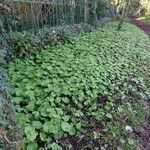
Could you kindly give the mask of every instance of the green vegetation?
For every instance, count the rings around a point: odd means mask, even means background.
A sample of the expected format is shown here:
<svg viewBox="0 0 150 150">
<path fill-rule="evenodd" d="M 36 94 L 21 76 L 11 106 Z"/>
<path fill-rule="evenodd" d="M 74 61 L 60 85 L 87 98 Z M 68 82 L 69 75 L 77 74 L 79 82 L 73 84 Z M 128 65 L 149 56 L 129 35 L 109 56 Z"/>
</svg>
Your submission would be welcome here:
<svg viewBox="0 0 150 150">
<path fill-rule="evenodd" d="M 16 114 L 17 118 L 23 127 L 25 132 L 25 140 L 28 150 L 45 149 L 59 150 L 66 148 L 67 150 L 72 149 L 76 146 L 80 147 L 82 149 L 92 149 L 99 148 L 107 144 L 110 149 L 116 149 L 120 147 L 124 149 L 135 149 L 139 146 L 136 142 L 125 129 L 126 125 L 130 125 L 134 129 L 142 116 L 146 113 L 144 109 L 144 100 L 147 100 L 150 93 L 149 85 L 150 71 L 150 51 L 146 51 L 146 46 L 149 45 L 149 39 L 144 33 L 134 26 L 129 24 L 125 24 L 121 32 L 117 32 L 117 23 L 113 23 L 108 25 L 101 29 L 74 38 L 66 44 L 52 47 L 48 46 L 46 50 L 29 59 L 21 60 L 17 60 L 9 64 L 8 69 L 8 73 L 12 84 L 15 88 L 15 92 L 13 95 L 13 102 L 17 112 Z M 73 139 L 78 143 L 74 144 Z"/>
<path fill-rule="evenodd" d="M 144 22 L 144 24 L 149 25 L 150 25 L 150 16 L 142 16 L 140 17 L 136 20 L 140 20 Z"/>
<path fill-rule="evenodd" d="M 34 55 L 38 52 L 42 50 L 44 47 L 48 45 L 51 46 L 63 44 L 69 40 L 73 37 L 79 34 L 81 34 L 93 31 L 95 29 L 103 26 L 107 23 L 110 22 L 111 18 L 107 18 L 107 17 L 100 19 L 94 26 L 87 24 L 79 24 L 67 26 L 57 27 L 50 28 L 52 27 L 46 27 L 41 29 L 37 31 L 32 33 L 24 31 L 25 32 L 13 32 L 8 36 L 7 34 L 1 35 L 0 33 L 0 43 L 1 47 L 0 58 L 0 65 L 3 64 L 5 64 L 10 61 L 15 59 L 16 58 L 21 58 L 21 59 L 26 57 L 26 58 Z"/>
<path fill-rule="evenodd" d="M 149 16 L 145 17 L 145 19 L 143 21 L 145 24 L 150 25 L 150 16 Z"/>
</svg>

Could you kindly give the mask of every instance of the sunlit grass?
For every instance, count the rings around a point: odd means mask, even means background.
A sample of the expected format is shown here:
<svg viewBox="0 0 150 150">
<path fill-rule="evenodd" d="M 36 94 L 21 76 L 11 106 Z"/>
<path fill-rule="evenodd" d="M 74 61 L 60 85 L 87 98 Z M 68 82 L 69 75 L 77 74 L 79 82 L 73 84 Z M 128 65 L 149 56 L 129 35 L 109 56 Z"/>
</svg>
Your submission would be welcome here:
<svg viewBox="0 0 150 150">
<path fill-rule="evenodd" d="M 150 16 L 142 16 L 136 19 L 139 20 L 143 21 L 146 25 L 150 25 Z"/>
<path fill-rule="evenodd" d="M 143 20 L 145 24 L 146 24 L 150 25 L 150 16 L 148 17 Z"/>
</svg>

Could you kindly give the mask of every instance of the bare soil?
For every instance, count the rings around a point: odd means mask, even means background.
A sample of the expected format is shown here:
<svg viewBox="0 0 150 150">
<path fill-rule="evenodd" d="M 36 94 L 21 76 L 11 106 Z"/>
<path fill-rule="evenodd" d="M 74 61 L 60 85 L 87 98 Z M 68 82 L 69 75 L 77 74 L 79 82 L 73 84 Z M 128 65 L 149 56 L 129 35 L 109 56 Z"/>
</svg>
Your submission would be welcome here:
<svg viewBox="0 0 150 150">
<path fill-rule="evenodd" d="M 150 37 L 150 25 L 143 24 L 145 23 L 143 21 L 136 19 L 139 17 L 134 16 L 132 17 L 130 17 L 130 22 L 138 27 L 142 30 Z"/>
</svg>

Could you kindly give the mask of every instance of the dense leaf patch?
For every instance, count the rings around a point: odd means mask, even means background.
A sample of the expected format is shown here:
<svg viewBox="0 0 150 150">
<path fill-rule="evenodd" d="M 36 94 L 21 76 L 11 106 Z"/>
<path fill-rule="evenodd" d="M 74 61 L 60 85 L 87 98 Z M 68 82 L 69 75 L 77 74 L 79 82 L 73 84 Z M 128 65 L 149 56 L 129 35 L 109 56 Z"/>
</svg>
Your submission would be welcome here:
<svg viewBox="0 0 150 150">
<path fill-rule="evenodd" d="M 13 95 L 13 102 L 15 105 L 17 112 L 16 114 L 19 121 L 25 129 L 25 134 L 28 150 L 39 148 L 58 150 L 64 148 L 73 150 L 74 146 L 71 142 L 62 142 L 69 137 L 74 137 L 80 139 L 85 139 L 85 141 L 89 141 L 101 139 L 104 143 L 99 142 L 101 148 L 106 143 L 115 147 L 114 141 L 117 142 L 117 146 L 121 144 L 127 144 L 133 147 L 134 140 L 126 139 L 126 134 L 124 130 L 124 125 L 128 122 L 122 117 L 127 117 L 129 124 L 134 126 L 141 116 L 138 110 L 142 108 L 141 100 L 146 100 L 149 95 L 149 84 L 148 77 L 150 77 L 150 51 L 146 51 L 146 47 L 149 43 L 148 37 L 144 33 L 134 26 L 129 24 L 126 24 L 121 32 L 116 31 L 116 23 L 112 23 L 101 29 L 74 38 L 71 42 L 64 45 L 49 47 L 31 59 L 17 60 L 9 64 L 8 71 L 12 85 L 15 87 L 15 92 Z M 94 146 L 90 149 L 95 149 L 95 145 L 89 145 Z M 79 144 L 77 145 L 85 147 Z"/>
</svg>

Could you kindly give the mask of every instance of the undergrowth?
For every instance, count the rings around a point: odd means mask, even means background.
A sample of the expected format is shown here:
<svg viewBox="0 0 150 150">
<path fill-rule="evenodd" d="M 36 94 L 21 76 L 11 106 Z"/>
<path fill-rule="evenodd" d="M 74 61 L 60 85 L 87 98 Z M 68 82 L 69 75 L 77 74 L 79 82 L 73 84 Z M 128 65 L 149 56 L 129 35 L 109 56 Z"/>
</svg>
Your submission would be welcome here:
<svg viewBox="0 0 150 150">
<path fill-rule="evenodd" d="M 34 55 L 38 52 L 44 49 L 45 46 L 50 45 L 52 46 L 57 45 L 63 44 L 71 40 L 71 37 L 76 36 L 79 34 L 83 34 L 84 33 L 93 31 L 96 28 L 104 26 L 106 23 L 110 22 L 111 19 L 107 17 L 103 17 L 105 18 L 102 18 L 93 25 L 85 24 L 78 24 L 65 26 L 51 27 L 45 27 L 41 29 L 33 31 L 14 32 L 2 34 L 0 34 L 0 50 L 1 48 L 0 57 L 0 65 L 3 64 L 5 64 L 17 58 L 23 59 Z"/>
<path fill-rule="evenodd" d="M 0 149 L 3 150 L 12 150 L 17 149 L 17 148 L 19 144 L 19 140 L 21 144 L 22 135 L 21 128 L 17 123 L 15 116 L 15 112 L 13 108 L 14 108 L 12 104 L 9 99 L 11 95 L 10 94 L 12 91 L 13 90 L 9 84 L 8 78 L 7 76 L 7 72 L 4 68 L 0 67 Z"/>
<path fill-rule="evenodd" d="M 72 41 L 63 45 L 55 46 L 47 46 L 46 50 L 29 59 L 17 60 L 9 64 L 8 69 L 10 80 L 16 91 L 12 96 L 16 111 L 16 115 L 18 120 L 24 129 L 24 134 L 26 149 L 31 150 L 42 149 L 46 150 L 50 149 L 55 150 L 68 149 L 116 149 L 120 148 L 125 149 L 138 149 L 138 145 L 135 139 L 130 136 L 130 132 L 126 130 L 126 126 L 130 126 L 134 130 L 141 117 L 147 113 L 144 109 L 144 103 L 150 95 L 150 84 L 149 80 L 150 74 L 150 51 L 146 50 L 146 45 L 149 45 L 149 39 L 144 33 L 134 26 L 129 24 L 125 24 L 121 32 L 116 31 L 117 23 L 113 23 L 102 28 L 90 33 L 74 37 Z"/>
</svg>

